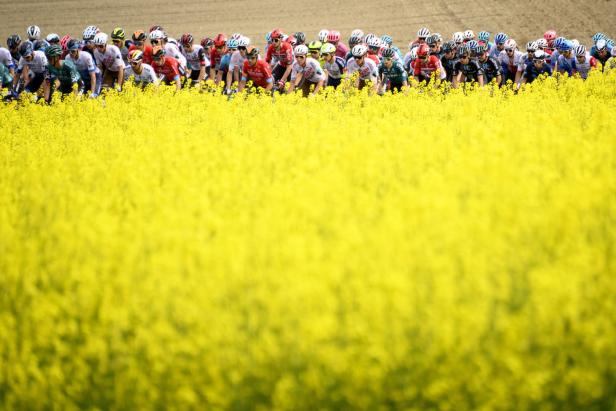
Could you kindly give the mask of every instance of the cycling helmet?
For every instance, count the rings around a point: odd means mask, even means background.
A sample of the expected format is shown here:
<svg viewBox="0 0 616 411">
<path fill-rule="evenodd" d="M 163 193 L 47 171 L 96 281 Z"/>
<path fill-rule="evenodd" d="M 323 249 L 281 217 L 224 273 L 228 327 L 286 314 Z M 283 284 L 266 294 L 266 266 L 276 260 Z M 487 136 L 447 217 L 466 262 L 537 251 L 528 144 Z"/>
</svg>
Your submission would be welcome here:
<svg viewBox="0 0 616 411">
<path fill-rule="evenodd" d="M 424 27 L 418 30 L 417 35 L 418 38 L 427 38 L 431 34 L 429 29 Z"/>
<path fill-rule="evenodd" d="M 482 55 L 486 52 L 488 51 L 488 49 L 487 45 L 483 44 L 485 45 L 480 45 L 476 47 L 475 52 L 477 56 L 481 56 Z"/>
<path fill-rule="evenodd" d="M 381 45 L 381 39 L 375 36 L 373 37 L 372 37 L 365 43 L 368 45 L 366 46 L 379 48 Z"/>
<path fill-rule="evenodd" d="M 13 49 L 17 47 L 21 44 L 21 40 L 20 36 L 16 34 L 13 34 L 9 36 L 7 40 L 7 45 L 9 49 Z"/>
<path fill-rule="evenodd" d="M 438 43 L 438 37 L 433 34 L 426 38 L 426 43 L 429 45 L 434 45 Z"/>
<path fill-rule="evenodd" d="M 441 34 L 437 32 L 435 33 L 430 34 L 433 36 L 437 39 L 437 42 L 441 42 L 443 39 Z"/>
<path fill-rule="evenodd" d="M 259 49 L 255 47 L 251 46 L 248 46 L 246 51 L 246 55 L 249 59 L 250 58 L 258 57 L 259 51 Z"/>
<path fill-rule="evenodd" d="M 505 49 L 515 49 L 517 48 L 517 44 L 515 40 L 510 38 L 510 39 L 507 40 L 504 45 L 505 47 Z"/>
<path fill-rule="evenodd" d="M 475 37 L 475 35 L 473 31 L 471 30 L 465 30 L 463 34 L 464 40 L 469 41 L 469 40 L 473 40 Z"/>
<path fill-rule="evenodd" d="M 125 33 L 124 29 L 120 27 L 115 27 L 117 28 L 114 28 L 111 34 L 112 41 L 113 40 L 124 40 L 125 38 Z"/>
<path fill-rule="evenodd" d="M 238 41 L 238 47 L 246 47 L 250 44 L 250 40 L 249 38 L 245 36 L 241 36 L 237 41 Z"/>
<path fill-rule="evenodd" d="M 19 48 L 19 53 L 22 57 L 26 57 L 32 55 L 34 51 L 34 50 L 33 46 L 31 42 L 27 41 L 27 42 L 22 43 L 20 47 Z"/>
<path fill-rule="evenodd" d="M 156 30 L 163 31 L 164 31 L 164 28 L 162 26 L 158 25 L 153 25 L 155 26 L 151 26 L 149 30 L 150 33 Z"/>
<path fill-rule="evenodd" d="M 265 39 L 267 44 L 270 44 L 272 42 L 271 33 L 273 32 L 268 32 L 267 34 L 266 32 Z"/>
<path fill-rule="evenodd" d="M 309 43 L 308 48 L 310 52 L 320 52 L 320 50 L 323 44 L 319 41 L 313 41 Z"/>
<path fill-rule="evenodd" d="M 35 25 L 31 25 L 33 26 L 29 26 L 26 31 L 28 36 L 29 40 L 34 40 L 39 39 L 40 35 L 41 35 L 41 31 L 39 27 Z"/>
<path fill-rule="evenodd" d="M 366 44 L 368 44 L 368 41 L 374 37 L 376 37 L 376 35 L 372 33 L 369 33 L 365 35 L 363 41 Z"/>
<path fill-rule="evenodd" d="M 417 47 L 415 47 L 411 49 L 409 53 L 410 60 L 416 60 L 417 58 Z"/>
<path fill-rule="evenodd" d="M 321 48 L 320 50 L 321 54 L 334 54 L 336 51 L 336 46 L 330 43 L 325 43 Z"/>
<path fill-rule="evenodd" d="M 560 47 L 561 43 L 565 41 L 566 39 L 563 37 L 557 37 L 557 38 L 553 40 L 553 47 L 557 49 Z"/>
<path fill-rule="evenodd" d="M 108 37 L 107 34 L 101 32 L 97 34 L 96 35 L 93 40 L 93 43 L 98 46 L 99 45 L 106 45 L 108 41 Z"/>
<path fill-rule="evenodd" d="M 95 35 L 99 33 L 100 30 L 95 26 L 89 26 L 84 29 L 83 34 L 83 40 L 86 41 L 91 41 L 94 39 Z"/>
<path fill-rule="evenodd" d="M 393 39 L 390 35 L 384 34 L 386 35 L 382 35 L 381 38 L 382 43 L 391 46 L 393 43 Z"/>
<path fill-rule="evenodd" d="M 294 50 L 294 54 L 297 56 L 306 56 L 308 53 L 308 47 L 304 45 L 297 45 Z"/>
<path fill-rule="evenodd" d="M 341 35 L 339 31 L 330 31 L 327 37 L 327 41 L 333 43 L 340 41 L 341 37 Z"/>
<path fill-rule="evenodd" d="M 133 42 L 134 41 L 138 41 L 143 42 L 148 38 L 143 30 L 136 30 L 132 35 Z"/>
<path fill-rule="evenodd" d="M 583 45 L 579 45 L 573 49 L 576 56 L 585 56 L 586 52 L 586 47 Z"/>
<path fill-rule="evenodd" d="M 72 50 L 79 50 L 80 46 L 80 42 L 76 39 L 70 39 L 67 44 L 67 48 L 69 51 Z"/>
<path fill-rule="evenodd" d="M 293 35 L 286 37 L 285 42 L 286 42 L 290 44 L 294 47 L 298 44 L 297 43 L 295 36 Z"/>
<path fill-rule="evenodd" d="M 604 39 L 600 39 L 596 42 L 595 46 L 598 51 L 601 51 L 607 48 L 607 41 Z"/>
<path fill-rule="evenodd" d="M 58 57 L 62 55 L 62 50 L 60 46 L 56 44 L 55 44 L 48 46 L 45 50 L 45 54 L 48 58 L 53 57 Z"/>
<path fill-rule="evenodd" d="M 446 52 L 446 53 L 454 50 L 456 46 L 455 42 L 451 41 L 450 41 L 443 43 L 443 51 Z"/>
<path fill-rule="evenodd" d="M 61 46 L 63 51 L 66 51 L 67 49 L 67 45 L 71 38 L 69 35 L 66 35 L 60 39 L 60 46 Z"/>
<path fill-rule="evenodd" d="M 47 35 L 46 40 L 49 43 L 58 43 L 60 42 L 60 38 L 58 34 L 54 33 L 51 33 Z"/>
<path fill-rule="evenodd" d="M 306 38 L 305 33 L 301 32 L 295 32 L 294 35 L 296 40 L 296 44 L 304 44 L 306 40 Z"/>
<path fill-rule="evenodd" d="M 592 40 L 594 44 L 595 43 L 600 40 L 602 39 L 606 39 L 607 37 L 604 33 L 598 32 L 592 36 Z"/>
<path fill-rule="evenodd" d="M 479 44 L 476 40 L 471 40 L 466 43 L 466 44 L 471 51 L 475 51 Z"/>
<path fill-rule="evenodd" d="M 274 29 L 270 34 L 270 36 L 271 40 L 280 39 L 283 37 L 283 34 L 281 30 L 279 29 Z"/>
<path fill-rule="evenodd" d="M 352 56 L 355 57 L 360 57 L 364 56 L 367 52 L 367 48 L 365 45 L 361 44 L 354 46 L 351 51 Z"/>
<path fill-rule="evenodd" d="M 358 36 L 356 37 L 363 38 L 364 36 L 364 32 L 360 29 L 354 29 L 351 33 L 351 37 L 354 36 Z"/>
<path fill-rule="evenodd" d="M 486 31 L 480 31 L 478 34 L 478 40 L 485 42 L 488 42 L 490 37 L 490 33 Z"/>
<path fill-rule="evenodd" d="M 458 51 L 458 57 L 461 58 L 464 56 L 468 57 L 470 54 L 470 50 L 467 49 L 469 48 L 464 47 L 460 47 Z"/>
<path fill-rule="evenodd" d="M 538 50 L 534 52 L 533 57 L 534 60 L 545 60 L 546 56 L 546 53 L 542 50 Z"/>
<path fill-rule="evenodd" d="M 606 43 L 607 47 L 611 50 L 614 48 L 615 44 L 614 40 L 612 39 L 606 39 Z"/>
<path fill-rule="evenodd" d="M 386 48 L 388 49 L 383 50 L 382 55 L 383 58 L 387 58 L 390 59 L 394 58 L 396 54 L 394 50 L 390 48 Z"/>
<path fill-rule="evenodd" d="M 232 38 L 228 39 L 226 43 L 227 47 L 227 48 L 232 49 L 237 49 L 238 45 L 238 41 L 235 39 Z"/>
<path fill-rule="evenodd" d="M 544 49 L 548 47 L 548 42 L 545 38 L 541 38 L 536 41 L 538 49 Z"/>
<path fill-rule="evenodd" d="M 214 43 L 213 39 L 206 37 L 207 38 L 203 38 L 200 43 L 202 47 L 206 48 L 211 47 L 215 44 Z"/>
<path fill-rule="evenodd" d="M 158 60 L 164 58 L 165 54 L 165 51 L 163 47 L 161 46 L 154 46 L 152 50 L 152 56 L 153 58 Z"/>
<path fill-rule="evenodd" d="M 557 34 L 556 31 L 552 30 L 549 30 L 544 33 L 543 37 L 547 42 L 553 41 L 557 38 Z"/>
<path fill-rule="evenodd" d="M 578 45 L 579 47 L 580 43 L 579 40 L 575 39 L 572 39 L 571 41 L 573 49 L 575 49 Z"/>
<path fill-rule="evenodd" d="M 243 35 L 240 33 L 234 33 L 231 35 L 231 39 L 239 40 L 239 38 Z"/>
<path fill-rule="evenodd" d="M 214 38 L 213 42 L 215 47 L 221 47 L 226 45 L 227 38 L 226 38 L 225 34 L 221 33 L 220 33 Z M 272 38 L 274 38 L 273 35 Z"/>
<path fill-rule="evenodd" d="M 533 41 L 529 42 L 527 42 L 526 47 L 526 51 L 530 53 L 532 53 L 538 49 L 539 48 L 537 42 Z"/>
<path fill-rule="evenodd" d="M 165 38 L 165 34 L 160 30 L 153 30 L 155 31 L 151 31 L 149 37 L 151 41 L 156 40 L 161 40 Z"/>
<path fill-rule="evenodd" d="M 505 44 L 505 43 L 509 38 L 510 37 L 506 34 L 501 32 L 501 33 L 496 34 L 495 39 L 495 43 L 500 44 Z"/>
<path fill-rule="evenodd" d="M 351 48 L 355 45 L 362 43 L 362 36 L 352 35 L 349 39 L 348 43 Z"/>
<path fill-rule="evenodd" d="M 417 56 L 420 58 L 427 57 L 429 54 L 429 49 L 427 45 L 426 44 L 422 44 L 418 47 L 417 48 Z"/>
<path fill-rule="evenodd" d="M 194 38 L 191 33 L 186 33 L 182 35 L 180 39 L 180 43 L 183 45 L 190 45 L 193 43 L 194 39 Z"/>
<path fill-rule="evenodd" d="M 129 62 L 137 62 L 142 60 L 143 58 L 143 52 L 140 50 L 135 49 L 130 52 L 128 58 Z"/>
<path fill-rule="evenodd" d="M 464 38 L 463 33 L 461 32 L 456 32 L 454 33 L 453 34 L 452 39 L 454 42 L 458 44 L 463 42 Z"/>
<path fill-rule="evenodd" d="M 328 37 L 330 32 L 326 29 L 323 29 L 319 31 L 318 36 L 319 41 L 323 42 L 327 42 L 328 41 Z"/>
<path fill-rule="evenodd" d="M 560 43 L 559 50 L 560 51 L 564 53 L 565 52 L 571 51 L 573 49 L 573 45 L 571 41 L 569 40 L 565 40 Z"/>
<path fill-rule="evenodd" d="M 45 48 L 49 46 L 49 42 L 48 44 L 45 40 L 40 39 L 38 40 L 33 41 L 33 47 L 36 52 L 36 50 L 40 50 L 44 51 Z"/>
</svg>

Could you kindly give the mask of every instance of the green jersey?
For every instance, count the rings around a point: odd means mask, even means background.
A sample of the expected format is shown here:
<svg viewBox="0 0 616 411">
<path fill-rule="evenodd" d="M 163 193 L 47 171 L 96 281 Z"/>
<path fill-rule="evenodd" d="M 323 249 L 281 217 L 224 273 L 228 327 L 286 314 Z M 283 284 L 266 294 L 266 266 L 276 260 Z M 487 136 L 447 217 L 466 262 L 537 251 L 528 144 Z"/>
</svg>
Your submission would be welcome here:
<svg viewBox="0 0 616 411">
<path fill-rule="evenodd" d="M 58 69 L 50 64 L 47 65 L 45 78 L 50 81 L 59 80 L 60 84 L 60 89 L 67 90 L 71 88 L 73 84 L 80 82 L 81 77 L 73 62 L 64 60 Z"/>
</svg>

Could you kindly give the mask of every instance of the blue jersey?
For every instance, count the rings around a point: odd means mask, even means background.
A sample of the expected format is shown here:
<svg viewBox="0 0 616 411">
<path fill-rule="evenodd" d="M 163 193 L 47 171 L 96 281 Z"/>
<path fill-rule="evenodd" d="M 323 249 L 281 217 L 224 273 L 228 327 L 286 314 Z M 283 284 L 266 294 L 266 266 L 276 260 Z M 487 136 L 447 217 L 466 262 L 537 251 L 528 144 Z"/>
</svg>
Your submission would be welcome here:
<svg viewBox="0 0 616 411">
<path fill-rule="evenodd" d="M 543 65 L 541 68 L 537 68 L 533 63 L 527 66 L 525 72 L 524 70 L 523 78 L 525 78 L 528 83 L 532 83 L 536 78 L 543 74 L 547 74 L 548 76 L 552 74 L 552 69 L 547 63 L 543 63 Z"/>
<path fill-rule="evenodd" d="M 549 63 L 552 69 L 554 69 L 557 61 L 560 55 L 559 51 L 555 49 L 554 50 L 550 59 L 550 63 Z"/>
<path fill-rule="evenodd" d="M 558 71 L 565 71 L 571 77 L 576 69 L 576 59 L 575 57 L 567 58 L 563 55 L 558 56 Z"/>
<path fill-rule="evenodd" d="M 225 72 L 227 72 L 229 68 L 229 66 L 231 59 L 231 55 L 230 53 L 226 53 L 221 59 L 219 69 Z"/>
</svg>

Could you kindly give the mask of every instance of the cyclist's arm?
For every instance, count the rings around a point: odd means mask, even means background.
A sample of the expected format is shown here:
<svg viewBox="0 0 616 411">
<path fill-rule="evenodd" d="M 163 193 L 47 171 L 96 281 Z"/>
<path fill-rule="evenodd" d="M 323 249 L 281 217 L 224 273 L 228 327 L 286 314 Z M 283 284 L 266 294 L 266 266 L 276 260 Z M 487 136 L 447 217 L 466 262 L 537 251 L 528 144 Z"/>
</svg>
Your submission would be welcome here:
<svg viewBox="0 0 616 411">
<path fill-rule="evenodd" d="M 291 94 L 294 90 L 300 83 L 303 77 L 303 73 L 298 73 L 296 77 L 291 81 L 290 82 L 290 86 L 287 92 Z"/>
</svg>

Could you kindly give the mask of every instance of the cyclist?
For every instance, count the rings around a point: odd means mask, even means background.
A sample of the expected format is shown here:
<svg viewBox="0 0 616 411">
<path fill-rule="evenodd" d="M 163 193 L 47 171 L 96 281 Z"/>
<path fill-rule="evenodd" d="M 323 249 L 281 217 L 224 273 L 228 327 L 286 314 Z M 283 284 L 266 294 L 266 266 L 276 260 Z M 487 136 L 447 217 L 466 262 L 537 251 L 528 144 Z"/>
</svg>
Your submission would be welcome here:
<svg viewBox="0 0 616 411">
<path fill-rule="evenodd" d="M 429 29 L 425 27 L 418 29 L 417 35 L 417 39 L 412 42 L 411 45 L 413 47 L 426 43 L 426 40 L 430 35 L 431 34 Z"/>
<path fill-rule="evenodd" d="M 93 43 L 97 49 L 94 52 L 95 60 L 99 69 L 102 73 L 102 88 L 110 88 L 116 86 L 120 91 L 124 80 L 124 73 L 125 65 L 118 47 L 116 46 L 107 44 L 108 38 L 107 34 L 100 32 L 94 38 Z"/>
<path fill-rule="evenodd" d="M 555 68 L 557 62 L 560 55 L 560 48 L 563 42 L 567 40 L 563 37 L 557 37 L 553 42 L 553 50 L 551 55 L 550 56 L 550 64 L 553 71 L 556 71 Z"/>
<path fill-rule="evenodd" d="M 231 38 L 227 40 L 226 49 L 226 53 L 222 56 L 217 76 L 216 82 L 217 84 L 224 80 L 225 88 L 226 92 L 230 90 L 232 85 L 232 74 L 229 69 L 232 55 L 237 51 L 238 42 L 235 38 Z"/>
<path fill-rule="evenodd" d="M 401 63 L 397 58 L 396 52 L 392 48 L 388 48 L 383 51 L 382 57 L 384 58 L 378 68 L 379 80 L 379 94 L 384 94 L 385 91 L 401 91 L 408 86 L 408 76 Z"/>
<path fill-rule="evenodd" d="M 40 39 L 41 31 L 39 27 L 35 25 L 32 25 L 28 27 L 27 26 L 26 33 L 29 41 L 32 43 Z"/>
<path fill-rule="evenodd" d="M 69 53 L 67 46 L 68 43 L 71 39 L 70 35 L 66 35 L 62 37 L 60 41 L 60 45 L 62 49 L 63 54 L 62 55 L 62 59 L 65 59 L 66 57 Z"/>
<path fill-rule="evenodd" d="M 326 79 L 326 76 L 320 64 L 317 60 L 307 56 L 308 52 L 308 48 L 304 45 L 299 45 L 294 49 L 295 59 L 292 70 L 290 85 L 287 93 L 291 93 L 297 88 L 301 88 L 303 97 L 307 97 L 310 93 L 311 88 L 314 87 L 312 93 L 316 95 L 323 86 Z"/>
<path fill-rule="evenodd" d="M 451 41 L 447 41 L 443 46 L 443 57 L 441 57 L 441 65 L 446 75 L 445 79 L 450 82 L 454 81 L 453 80 L 453 74 L 455 70 L 455 65 L 457 61 L 456 54 L 456 47 L 455 42 Z"/>
<path fill-rule="evenodd" d="M 129 66 L 126 71 L 126 79 L 131 78 L 136 85 L 143 88 L 150 84 L 156 86 L 159 82 L 156 72 L 152 66 L 143 62 L 143 56 L 144 54 L 141 50 L 135 49 L 129 53 Z"/>
<path fill-rule="evenodd" d="M 23 81 L 25 91 L 32 93 L 36 93 L 40 88 L 45 78 L 45 72 L 48 62 L 44 52 L 38 50 L 34 50 L 31 42 L 25 42 L 20 45 L 19 51 L 21 56 L 17 68 L 17 74 L 13 79 L 13 89 L 18 91 L 17 87 L 20 79 Z"/>
<path fill-rule="evenodd" d="M 15 64 L 11 52 L 7 48 L 0 47 L 0 63 L 5 67 L 7 72 L 10 73 L 11 79 L 12 83 L 12 78 L 15 74 Z M 10 48 L 10 37 L 8 42 Z"/>
<path fill-rule="evenodd" d="M 475 35 L 473 31 L 471 30 L 467 30 L 463 32 L 463 36 L 464 40 L 462 41 L 465 43 L 469 43 L 467 42 L 471 41 L 475 40 Z"/>
<path fill-rule="evenodd" d="M 164 48 L 160 45 L 153 46 L 153 55 L 154 63 L 152 67 L 160 80 L 167 85 L 174 83 L 177 91 L 181 90 L 181 78 L 179 62 L 174 58 L 166 54 Z"/>
<path fill-rule="evenodd" d="M 4 88 L 11 89 L 12 89 L 13 79 L 13 77 L 9 71 L 9 69 L 2 63 L 0 63 L 0 94 L 1 96 Z M 5 98 L 9 98 L 11 97 L 7 97 Z"/>
<path fill-rule="evenodd" d="M 494 59 L 499 60 L 500 58 L 500 54 L 504 51 L 506 42 L 509 38 L 508 34 L 502 33 L 498 33 L 495 37 L 495 42 L 491 49 L 490 50 L 490 57 Z"/>
<path fill-rule="evenodd" d="M 584 45 L 579 45 L 574 49 L 576 60 L 576 71 L 582 79 L 586 79 L 590 70 L 597 68 L 597 62 L 595 58 L 591 56 Z"/>
<path fill-rule="evenodd" d="M 58 44 L 52 44 L 46 48 L 45 53 L 48 60 L 45 73 L 45 80 L 43 84 L 45 101 L 50 102 L 54 90 L 57 85 L 57 90 L 63 95 L 74 93 L 76 97 L 83 86 L 83 82 L 79 73 L 75 66 L 71 61 L 61 60 L 62 50 Z"/>
<path fill-rule="evenodd" d="M 417 49 L 417 58 L 412 66 L 414 78 L 419 82 L 425 81 L 427 83 L 431 82 L 433 74 L 435 80 L 442 80 L 446 78 L 446 73 L 442 68 L 441 63 L 437 55 L 431 55 L 429 52 L 429 47 L 425 44 L 421 44 Z"/>
<path fill-rule="evenodd" d="M 368 51 L 366 57 L 374 61 L 375 65 L 377 66 L 381 63 L 380 59 L 379 52 L 381 48 L 381 42 L 380 38 L 375 36 L 368 38 L 366 44 L 368 47 Z"/>
<path fill-rule="evenodd" d="M 610 59 L 610 52 L 608 48 L 607 40 L 602 38 L 597 41 L 591 51 L 591 56 L 593 57 L 604 66 L 608 59 Z"/>
<path fill-rule="evenodd" d="M 519 79 L 517 75 L 518 69 L 523 62 L 523 54 L 517 48 L 517 42 L 513 39 L 509 38 L 504 45 L 504 50 L 500 54 L 498 60 L 501 65 L 503 74 L 503 83 L 509 80 L 516 83 Z"/>
<path fill-rule="evenodd" d="M 454 32 L 452 36 L 452 40 L 456 45 L 456 53 L 458 50 L 459 46 L 461 46 L 464 42 L 464 33 L 462 32 Z"/>
<path fill-rule="evenodd" d="M 219 33 L 213 40 L 213 46 L 214 46 L 211 50 L 209 60 L 210 58 L 210 70 L 209 77 L 216 82 L 217 76 L 217 72 L 219 71 L 222 58 L 226 53 L 226 49 L 227 39 L 225 33 Z"/>
<path fill-rule="evenodd" d="M 89 26 L 84 29 L 82 37 L 83 41 L 83 50 L 87 52 L 94 58 L 94 52 L 95 48 L 93 43 L 94 37 L 101 31 L 95 26 Z"/>
<path fill-rule="evenodd" d="M 238 88 L 238 92 L 241 92 L 245 87 L 247 82 L 251 81 L 254 87 L 264 89 L 268 91 L 272 90 L 273 86 L 274 80 L 269 64 L 263 60 L 259 60 L 259 50 L 252 46 L 247 46 L 246 51 L 246 59 L 243 64 L 242 75 Z"/>
<path fill-rule="evenodd" d="M 352 34 L 349 38 L 348 42 L 350 50 L 347 54 L 344 58 L 347 62 L 351 59 L 353 58 L 351 51 L 350 51 L 353 47 L 359 44 L 362 44 L 363 40 L 363 36 L 353 35 Z"/>
<path fill-rule="evenodd" d="M 316 40 L 309 43 L 308 48 L 311 57 L 321 63 L 321 57 L 320 52 L 323 45 L 324 44 L 320 41 Z"/>
<path fill-rule="evenodd" d="M 459 48 L 458 53 L 459 60 L 455 65 L 452 87 L 457 88 L 460 83 L 469 83 L 476 82 L 482 87 L 484 83 L 484 76 L 483 71 L 479 65 L 475 60 L 470 59 L 470 51 L 468 47 L 463 46 Z"/>
<path fill-rule="evenodd" d="M 492 51 L 491 50 L 494 45 L 494 43 L 490 42 L 490 32 L 484 31 L 480 31 L 477 36 L 477 38 L 481 45 L 485 45 L 486 46 L 488 51 Z"/>
<path fill-rule="evenodd" d="M 67 44 L 67 48 L 69 52 L 65 60 L 71 62 L 75 67 L 79 73 L 83 84 L 84 90 L 89 90 L 93 98 L 100 94 L 102 83 L 102 74 L 101 72 L 95 63 L 94 59 L 89 53 L 80 50 L 80 45 L 79 41 L 75 39 L 71 39 Z"/>
<path fill-rule="evenodd" d="M 52 33 L 48 34 L 45 40 L 46 41 L 48 45 L 59 45 L 60 43 L 60 38 L 58 34 L 56 33 Z"/>
<path fill-rule="evenodd" d="M 611 55 L 610 59 L 608 59 L 603 67 L 604 72 L 609 72 L 613 70 L 616 70 L 616 47 L 612 47 L 611 51 Z"/>
<path fill-rule="evenodd" d="M 359 75 L 356 80 L 354 86 L 360 90 L 361 90 L 369 84 L 368 82 L 372 82 L 372 89 L 376 91 L 378 87 L 378 69 L 374 61 L 366 57 L 368 51 L 366 46 L 362 44 L 353 47 L 351 51 L 353 55 L 353 58 L 347 62 L 347 71 L 350 76 L 357 72 Z"/>
<path fill-rule="evenodd" d="M 13 60 L 13 65 L 16 65 L 19 60 L 20 60 L 21 56 L 19 52 L 19 47 L 21 44 L 21 40 L 20 36 L 16 34 L 11 34 L 7 39 L 7 46 Z"/>
<path fill-rule="evenodd" d="M 543 38 L 547 43 L 547 47 L 544 50 L 546 54 L 551 55 L 554 49 L 554 42 L 558 36 L 557 37 L 557 32 L 554 30 L 549 30 L 544 33 Z"/>
<path fill-rule="evenodd" d="M 146 33 L 142 30 L 136 30 L 132 35 L 132 44 L 129 48 L 129 53 L 134 50 L 138 50 L 143 51 L 142 62 L 146 64 L 151 65 L 153 61 L 152 54 L 152 46 L 145 43 L 147 39 Z"/>
<path fill-rule="evenodd" d="M 306 43 L 306 37 L 304 32 L 296 32 L 294 34 L 296 45 L 301 45 Z"/>
<path fill-rule="evenodd" d="M 321 53 L 324 63 L 324 69 L 327 76 L 327 85 L 336 88 L 340 85 L 342 78 L 346 71 L 346 60 L 336 55 L 336 48 L 333 44 L 327 43 L 321 47 Z"/>
<path fill-rule="evenodd" d="M 494 81 L 496 85 L 500 85 L 502 80 L 501 71 L 501 66 L 497 60 L 490 57 L 488 51 L 488 45 L 479 45 L 476 51 L 477 57 L 477 61 L 485 76 L 484 83 L 488 84 Z"/>
<path fill-rule="evenodd" d="M 349 52 L 349 48 L 341 42 L 341 35 L 339 31 L 330 31 L 327 37 L 327 42 L 335 46 L 336 47 L 336 51 L 335 55 L 342 58 L 346 57 L 347 53 Z"/>
<path fill-rule="evenodd" d="M 326 29 L 323 29 L 319 31 L 318 35 L 318 39 L 322 44 L 327 42 L 330 31 Z"/>
<path fill-rule="evenodd" d="M 240 81 L 241 77 L 241 72 L 243 64 L 246 59 L 246 52 L 247 48 L 250 44 L 250 39 L 242 35 L 237 41 L 237 49 L 231 56 L 229 66 L 229 70 L 227 76 L 227 90 L 229 91 L 232 84 Z"/>
<path fill-rule="evenodd" d="M 190 80 L 192 85 L 197 85 L 205 79 L 206 58 L 204 48 L 200 45 L 194 45 L 194 39 L 193 35 L 189 33 L 186 33 L 181 36 L 180 41 L 182 47 L 182 51 L 187 63 L 186 78 Z"/>
<path fill-rule="evenodd" d="M 403 66 L 406 72 L 410 74 L 412 74 L 414 69 L 413 70 L 413 65 L 414 63 L 417 59 L 417 53 L 418 47 L 412 47 L 409 52 L 405 55 L 403 62 Z"/>
<path fill-rule="evenodd" d="M 576 70 L 576 60 L 572 53 L 573 49 L 573 45 L 570 40 L 566 40 L 561 42 L 558 49 L 559 53 L 558 59 L 556 63 L 554 71 L 562 74 L 566 73 L 571 77 Z"/>
<path fill-rule="evenodd" d="M 533 64 L 534 52 L 538 50 L 538 46 L 536 42 L 532 41 L 526 43 L 526 53 L 523 53 L 522 58 L 518 67 L 518 70 L 516 74 L 516 78 L 515 82 L 518 84 L 521 77 L 524 72 L 527 65 Z"/>
<path fill-rule="evenodd" d="M 122 56 L 122 58 L 126 66 L 128 63 L 128 53 L 129 51 L 125 43 L 125 31 L 121 27 L 117 27 L 112 30 L 111 36 L 112 44 L 119 48 Z"/>
<path fill-rule="evenodd" d="M 527 83 L 531 83 L 535 80 L 541 75 L 545 74 L 549 76 L 552 74 L 552 70 L 549 64 L 546 63 L 545 60 L 547 53 L 541 50 L 534 51 L 533 60 L 533 64 L 527 66 L 521 80 L 521 84 Z"/>
<path fill-rule="evenodd" d="M 275 82 L 278 89 L 283 89 L 285 84 L 291 73 L 292 69 L 292 65 L 294 61 L 293 50 L 291 45 L 282 41 L 283 34 L 280 29 L 274 29 L 271 33 L 271 40 L 272 42 L 267 49 L 265 61 L 270 65 Z"/>
<path fill-rule="evenodd" d="M 427 44 L 429 48 L 430 54 L 436 56 L 439 60 L 444 54 L 444 53 L 441 46 L 440 41 L 438 36 L 434 34 L 431 34 L 426 40 L 426 44 Z"/>
</svg>

